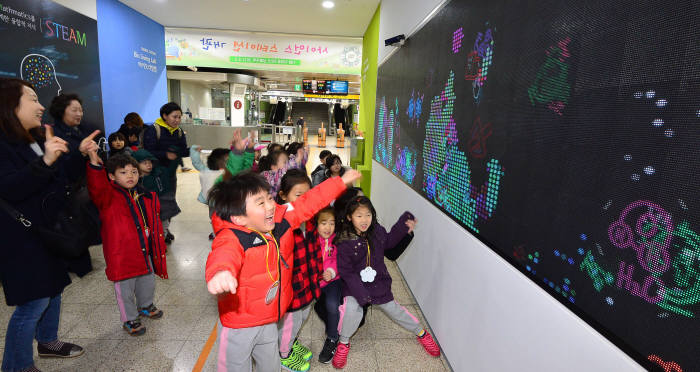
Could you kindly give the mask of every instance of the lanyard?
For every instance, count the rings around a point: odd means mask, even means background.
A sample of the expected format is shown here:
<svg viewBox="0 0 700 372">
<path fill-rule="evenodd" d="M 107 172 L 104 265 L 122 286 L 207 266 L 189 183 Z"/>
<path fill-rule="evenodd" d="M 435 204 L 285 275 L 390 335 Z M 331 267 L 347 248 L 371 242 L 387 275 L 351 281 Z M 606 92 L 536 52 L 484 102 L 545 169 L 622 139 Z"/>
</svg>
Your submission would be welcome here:
<svg viewBox="0 0 700 372">
<path fill-rule="evenodd" d="M 371 256 L 369 240 L 367 238 L 367 253 L 368 251 L 367 258 L 367 263 L 366 267 L 370 267 L 371 259 L 370 261 Z"/>
<path fill-rule="evenodd" d="M 275 279 L 270 271 L 269 266 L 268 255 L 269 257 L 269 242 L 267 238 L 260 232 L 254 229 L 249 229 L 251 230 L 258 234 L 264 240 L 267 245 L 266 254 L 266 269 L 269 276 L 272 282 L 274 283 L 278 281 L 279 277 L 279 271 L 277 277 L 278 279 Z M 274 241 L 277 252 L 277 258 L 279 264 L 280 256 L 279 246 L 273 235 L 271 233 L 272 240 Z"/>
<path fill-rule="evenodd" d="M 148 235 L 149 226 L 148 226 L 145 214 L 138 200 L 141 195 L 134 192 L 132 196 L 136 205 L 137 205 L 138 209 L 141 214 L 144 225 L 145 231 L 146 229 L 146 234 Z"/>
</svg>

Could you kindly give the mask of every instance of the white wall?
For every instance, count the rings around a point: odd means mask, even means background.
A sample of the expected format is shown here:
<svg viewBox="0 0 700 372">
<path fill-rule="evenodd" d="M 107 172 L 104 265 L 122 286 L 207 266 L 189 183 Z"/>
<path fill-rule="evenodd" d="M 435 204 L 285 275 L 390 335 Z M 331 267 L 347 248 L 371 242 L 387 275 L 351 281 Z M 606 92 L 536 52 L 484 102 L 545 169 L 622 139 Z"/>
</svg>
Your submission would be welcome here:
<svg viewBox="0 0 700 372">
<path fill-rule="evenodd" d="M 385 227 L 389 228 L 407 208 L 419 220 L 414 240 L 398 261 L 399 267 L 451 365 L 455 371 L 638 371 L 643 369 L 624 353 L 499 256 L 379 164 L 373 160 L 371 196 L 379 217 Z"/>
<path fill-rule="evenodd" d="M 193 118 L 199 118 L 199 107 L 212 107 L 211 87 L 195 81 L 181 80 L 180 82 L 181 96 L 181 108 L 183 109 L 183 113 L 187 111 L 188 108 L 192 112 Z"/>
<path fill-rule="evenodd" d="M 55 2 L 73 10 L 91 18 L 97 19 L 97 11 L 96 0 L 53 0 Z"/>
<path fill-rule="evenodd" d="M 446 2 L 446 0 L 384 0 L 381 2 L 379 42 L 378 62 L 380 66 L 390 52 L 397 48 L 392 46 L 384 47 L 384 40 L 398 35 L 403 34 L 407 37 L 414 33 L 424 19 L 434 10 Z"/>
</svg>

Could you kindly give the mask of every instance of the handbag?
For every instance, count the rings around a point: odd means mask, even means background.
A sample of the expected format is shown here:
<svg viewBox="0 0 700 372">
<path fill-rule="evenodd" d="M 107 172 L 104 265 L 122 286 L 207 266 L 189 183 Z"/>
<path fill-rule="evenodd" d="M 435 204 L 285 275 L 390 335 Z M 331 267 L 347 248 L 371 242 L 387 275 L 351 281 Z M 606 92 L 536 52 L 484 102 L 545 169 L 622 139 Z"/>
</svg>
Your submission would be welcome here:
<svg viewBox="0 0 700 372">
<path fill-rule="evenodd" d="M 77 258 L 84 254 L 90 244 L 92 234 L 90 229 L 95 227 L 80 211 L 81 207 L 74 196 L 78 194 L 67 190 L 65 204 L 55 216 L 46 216 L 45 209 L 53 193 L 49 194 L 42 202 L 42 212 L 48 224 L 44 225 L 34 223 L 6 202 L 0 198 L 0 207 L 25 228 L 36 234 L 47 249 L 58 256 L 68 258 Z"/>
</svg>

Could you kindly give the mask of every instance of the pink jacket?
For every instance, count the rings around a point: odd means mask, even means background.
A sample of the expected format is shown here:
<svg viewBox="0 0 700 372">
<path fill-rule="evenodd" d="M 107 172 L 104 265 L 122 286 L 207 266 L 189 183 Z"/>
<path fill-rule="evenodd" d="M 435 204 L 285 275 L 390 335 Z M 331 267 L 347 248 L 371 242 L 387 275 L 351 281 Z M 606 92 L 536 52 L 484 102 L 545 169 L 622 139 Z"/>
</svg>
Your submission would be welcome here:
<svg viewBox="0 0 700 372">
<path fill-rule="evenodd" d="M 325 239 L 319 236 L 317 242 L 322 250 L 323 258 L 323 269 L 324 273 L 327 269 L 331 269 L 334 273 L 334 277 L 330 282 L 340 279 L 340 276 L 338 275 L 337 260 L 337 250 L 333 242 L 335 234 L 327 239 Z M 320 287 L 322 288 L 328 285 L 329 282 L 327 282 L 322 278 L 320 281 Z"/>
</svg>

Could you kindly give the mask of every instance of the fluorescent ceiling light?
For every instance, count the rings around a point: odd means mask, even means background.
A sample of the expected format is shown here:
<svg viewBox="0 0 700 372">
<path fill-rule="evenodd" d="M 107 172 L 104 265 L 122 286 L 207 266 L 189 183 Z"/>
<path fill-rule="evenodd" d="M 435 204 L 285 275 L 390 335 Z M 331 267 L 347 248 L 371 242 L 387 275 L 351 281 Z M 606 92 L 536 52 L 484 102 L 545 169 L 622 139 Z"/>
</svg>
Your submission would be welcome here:
<svg viewBox="0 0 700 372">
<path fill-rule="evenodd" d="M 333 1 L 326 0 L 328 1 L 322 1 L 322 6 L 327 9 L 330 9 L 334 7 L 335 5 Z"/>
</svg>

